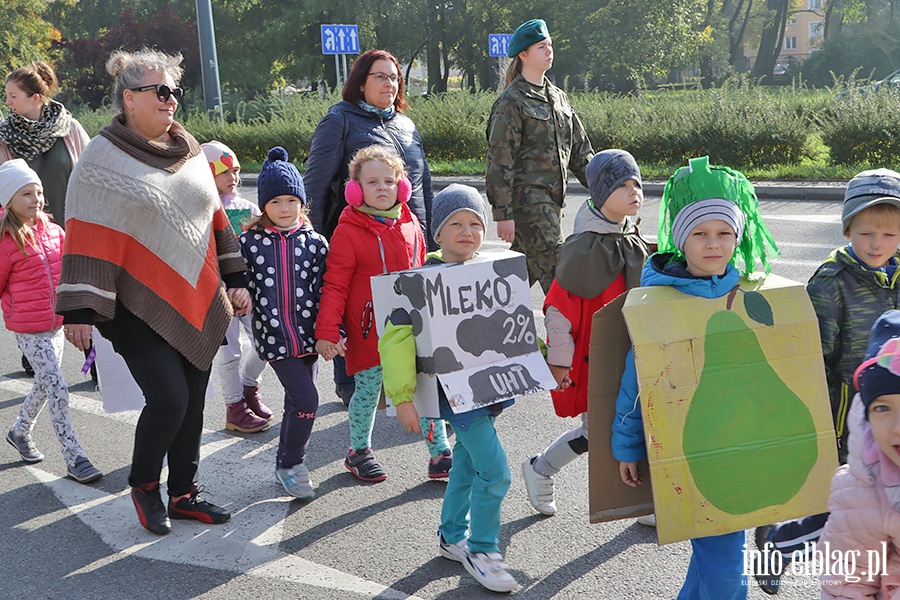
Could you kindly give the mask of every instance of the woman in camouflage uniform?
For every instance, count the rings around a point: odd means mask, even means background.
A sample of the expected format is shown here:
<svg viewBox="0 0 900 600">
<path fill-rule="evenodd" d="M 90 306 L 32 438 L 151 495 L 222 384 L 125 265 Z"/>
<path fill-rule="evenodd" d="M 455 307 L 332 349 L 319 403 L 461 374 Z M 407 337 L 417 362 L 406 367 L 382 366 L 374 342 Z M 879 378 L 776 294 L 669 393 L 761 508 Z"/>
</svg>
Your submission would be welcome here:
<svg viewBox="0 0 900 600">
<path fill-rule="evenodd" d="M 508 56 L 513 59 L 506 72 L 506 85 L 493 106 L 487 129 L 489 146 L 486 163 L 486 189 L 500 238 L 512 244 L 512 249 L 526 254 L 530 284 L 538 280 L 546 294 L 552 283 L 562 244 L 561 216 L 566 190 L 568 168 L 586 188 L 585 169 L 593 154 L 590 142 L 565 93 L 544 77 L 553 60 L 552 42 L 545 22 L 539 18 L 525 22 L 516 30 L 508 46 Z"/>
</svg>

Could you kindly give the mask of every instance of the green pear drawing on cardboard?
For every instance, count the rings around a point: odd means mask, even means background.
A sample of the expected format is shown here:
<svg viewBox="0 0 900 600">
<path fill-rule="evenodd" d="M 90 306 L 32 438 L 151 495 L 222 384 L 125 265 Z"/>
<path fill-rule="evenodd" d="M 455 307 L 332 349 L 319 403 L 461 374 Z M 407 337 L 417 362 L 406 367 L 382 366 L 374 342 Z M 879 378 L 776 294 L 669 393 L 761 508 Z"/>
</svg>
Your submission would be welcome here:
<svg viewBox="0 0 900 600">
<path fill-rule="evenodd" d="M 726 513 L 738 515 L 787 502 L 802 488 L 818 458 L 816 430 L 812 416 L 806 405 L 782 380 L 769 363 L 756 335 L 740 315 L 731 309 L 738 287 L 729 294 L 726 309 L 715 312 L 706 323 L 703 369 L 686 417 L 683 435 L 683 450 L 696 486 L 711 504 Z M 767 326 L 773 325 L 771 306 L 760 293 L 743 293 L 745 310 L 750 318 Z"/>
</svg>

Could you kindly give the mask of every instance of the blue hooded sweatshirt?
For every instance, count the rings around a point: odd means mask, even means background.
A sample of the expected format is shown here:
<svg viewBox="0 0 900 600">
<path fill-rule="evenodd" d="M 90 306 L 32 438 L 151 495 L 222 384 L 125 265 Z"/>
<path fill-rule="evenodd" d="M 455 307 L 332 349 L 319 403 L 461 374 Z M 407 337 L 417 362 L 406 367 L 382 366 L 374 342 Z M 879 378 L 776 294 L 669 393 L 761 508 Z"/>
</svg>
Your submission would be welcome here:
<svg viewBox="0 0 900 600">
<path fill-rule="evenodd" d="M 629 350 L 616 402 L 616 417 L 613 424 L 612 443 L 613 456 L 620 462 L 636 462 L 647 457 L 637 378 L 633 350 Z M 685 294 L 707 298 L 717 298 L 727 295 L 738 283 L 741 274 L 729 263 L 723 276 L 696 277 L 687 271 L 685 263 L 671 260 L 673 254 L 653 254 L 646 262 L 642 272 L 641 287 L 658 286 L 670 286 Z"/>
</svg>

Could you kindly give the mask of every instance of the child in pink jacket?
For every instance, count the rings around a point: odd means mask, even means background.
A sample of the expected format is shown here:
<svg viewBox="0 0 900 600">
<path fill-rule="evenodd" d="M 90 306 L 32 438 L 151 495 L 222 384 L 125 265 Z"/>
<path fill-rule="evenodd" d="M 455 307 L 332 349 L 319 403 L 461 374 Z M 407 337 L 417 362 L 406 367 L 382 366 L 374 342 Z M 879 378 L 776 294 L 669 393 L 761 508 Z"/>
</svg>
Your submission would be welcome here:
<svg viewBox="0 0 900 600">
<path fill-rule="evenodd" d="M 21 159 L 13 159 L 0 165 L 0 204 L 5 210 L 0 221 L 0 303 L 7 329 L 15 333 L 17 344 L 35 370 L 34 385 L 24 400 L 17 420 L 5 438 L 28 464 L 39 462 L 45 457 L 35 446 L 32 433 L 37 416 L 49 399 L 51 418 L 67 467 L 67 475 L 83 484 L 99 479 L 102 475 L 86 457 L 72 424 L 68 406 L 68 387 L 60 369 L 64 342 L 61 317 L 54 313 L 56 290 L 60 276 L 64 232 L 59 226 L 49 221 L 43 211 L 44 205 L 43 187 L 37 174 Z"/>
<path fill-rule="evenodd" d="M 880 316 L 873 326 L 865 361 L 858 367 L 854 379 L 859 392 L 853 400 L 848 419 L 850 430 L 848 463 L 837 469 L 832 480 L 828 520 L 817 547 L 825 554 L 829 568 L 821 575 L 822 599 L 841 598 L 895 600 L 900 599 L 900 453 L 900 310 L 891 310 Z"/>
</svg>

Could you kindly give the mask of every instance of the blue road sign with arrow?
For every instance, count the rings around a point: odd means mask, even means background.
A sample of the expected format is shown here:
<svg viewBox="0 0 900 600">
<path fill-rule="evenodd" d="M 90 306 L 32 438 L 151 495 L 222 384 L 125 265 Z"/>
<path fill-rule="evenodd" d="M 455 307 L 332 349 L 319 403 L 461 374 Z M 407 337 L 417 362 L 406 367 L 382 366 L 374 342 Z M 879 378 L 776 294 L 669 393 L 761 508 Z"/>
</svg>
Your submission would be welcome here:
<svg viewBox="0 0 900 600">
<path fill-rule="evenodd" d="M 513 34 L 489 34 L 488 38 L 489 44 L 489 57 L 507 57 L 508 44 Z"/>
<path fill-rule="evenodd" d="M 357 25 L 321 25 L 321 31 L 323 54 L 359 54 L 359 42 L 358 29 Z"/>
</svg>

